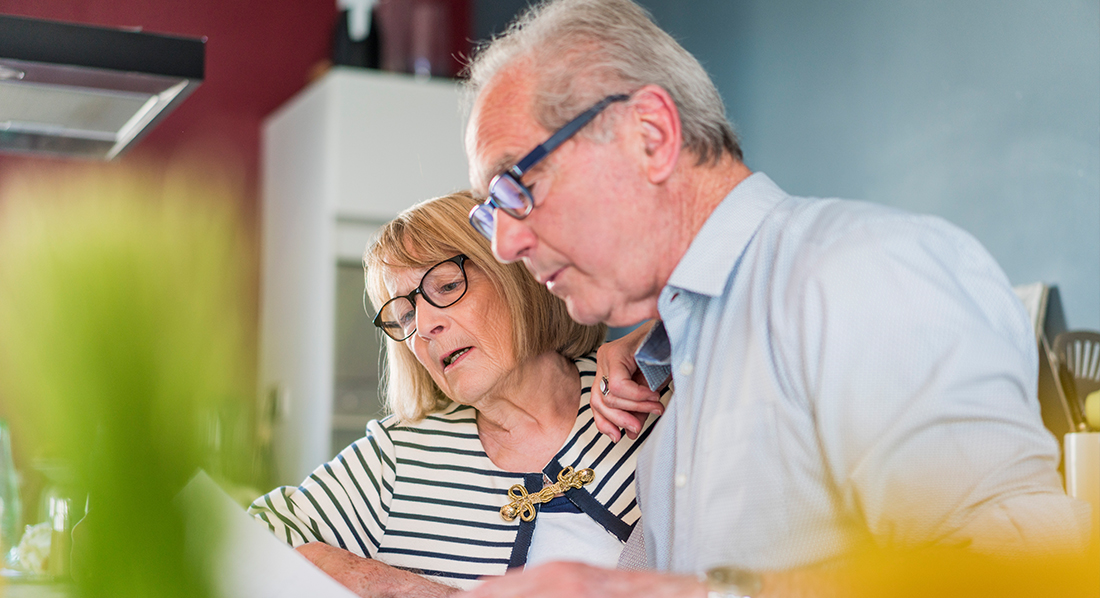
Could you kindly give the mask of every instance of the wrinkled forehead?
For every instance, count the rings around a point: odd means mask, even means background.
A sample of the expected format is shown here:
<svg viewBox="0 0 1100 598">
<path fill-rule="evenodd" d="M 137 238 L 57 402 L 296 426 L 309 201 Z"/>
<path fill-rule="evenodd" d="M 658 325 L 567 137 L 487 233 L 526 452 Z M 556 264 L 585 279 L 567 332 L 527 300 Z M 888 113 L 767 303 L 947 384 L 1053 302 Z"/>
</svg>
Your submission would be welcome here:
<svg viewBox="0 0 1100 598">
<path fill-rule="evenodd" d="M 501 70 L 483 89 L 476 99 L 466 131 L 466 147 L 470 165 L 471 186 L 476 194 L 482 196 L 486 194 L 489 181 L 495 176 L 508 169 L 547 137 L 550 133 L 541 127 L 534 118 L 532 78 L 514 64 Z"/>
<path fill-rule="evenodd" d="M 382 279 L 388 292 L 387 300 L 399 296 L 407 295 L 418 286 L 420 281 L 427 270 L 428 266 L 423 267 L 384 267 L 382 270 Z"/>
<path fill-rule="evenodd" d="M 389 298 L 408 294 L 417 286 L 424 275 L 432 266 L 460 252 L 442 247 L 433 248 L 414 246 L 412 240 L 406 237 L 401 241 L 399 250 L 391 250 L 383 257 L 380 272 L 382 280 L 388 290 Z"/>
</svg>

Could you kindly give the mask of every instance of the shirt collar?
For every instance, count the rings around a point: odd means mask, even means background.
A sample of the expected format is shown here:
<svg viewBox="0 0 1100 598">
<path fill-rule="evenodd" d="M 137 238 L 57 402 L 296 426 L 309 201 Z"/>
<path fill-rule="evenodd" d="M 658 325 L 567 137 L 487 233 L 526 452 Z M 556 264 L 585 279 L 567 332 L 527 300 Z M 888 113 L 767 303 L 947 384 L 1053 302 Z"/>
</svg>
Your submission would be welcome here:
<svg viewBox="0 0 1100 598">
<path fill-rule="evenodd" d="M 692 292 L 713 296 L 720 295 L 734 266 L 768 213 L 779 203 L 789 196 L 763 173 L 754 173 L 735 186 L 710 215 L 677 265 L 667 284 Z"/>
</svg>

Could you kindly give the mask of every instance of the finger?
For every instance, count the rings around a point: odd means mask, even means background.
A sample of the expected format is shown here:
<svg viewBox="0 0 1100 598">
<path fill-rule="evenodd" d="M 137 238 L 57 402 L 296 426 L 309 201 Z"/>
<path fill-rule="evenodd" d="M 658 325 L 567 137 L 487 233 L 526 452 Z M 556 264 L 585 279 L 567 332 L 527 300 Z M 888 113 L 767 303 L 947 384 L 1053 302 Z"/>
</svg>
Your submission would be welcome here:
<svg viewBox="0 0 1100 598">
<path fill-rule="evenodd" d="M 624 426 L 627 436 L 632 440 L 636 440 L 640 434 L 642 427 L 650 414 L 647 413 L 627 412 L 627 415 L 633 419 L 629 424 Z"/>
<path fill-rule="evenodd" d="M 622 398 L 639 401 L 659 399 L 659 394 L 649 389 L 640 373 L 633 364 L 627 364 L 620 362 L 609 361 L 607 365 L 609 386 L 610 393 Z"/>
<path fill-rule="evenodd" d="M 593 393 L 590 399 L 593 409 L 594 418 L 599 417 L 607 422 L 605 429 L 597 426 L 600 431 L 606 434 L 617 442 L 622 438 L 618 431 L 624 429 L 629 433 L 637 434 L 641 429 L 641 425 L 649 414 L 647 413 L 636 415 L 629 410 L 610 408 L 607 404 L 609 397 L 601 396 L 597 393 Z M 608 433 L 613 428 L 615 433 Z M 635 403 L 627 402 L 630 406 Z"/>
<path fill-rule="evenodd" d="M 649 414 L 647 413 L 637 413 L 629 411 L 617 410 L 605 410 L 603 415 L 611 425 L 619 429 L 625 430 L 628 436 L 632 438 L 641 431 L 641 427 Z"/>
<path fill-rule="evenodd" d="M 648 400 L 644 400 L 640 401 L 622 398 L 613 394 L 610 394 L 600 399 L 604 407 L 604 415 L 613 410 L 646 413 L 651 413 L 662 414 L 665 408 L 658 397 Z"/>
<path fill-rule="evenodd" d="M 592 409 L 594 422 L 598 431 L 612 439 L 616 444 L 622 437 L 620 428 L 612 423 L 605 415 L 605 411 L 610 411 L 604 402 L 605 395 L 603 395 L 600 385 L 600 381 L 604 377 L 600 367 L 600 363 L 597 362 L 596 374 L 594 380 L 590 393 L 590 405 Z"/>
<path fill-rule="evenodd" d="M 612 439 L 612 441 L 617 443 L 621 438 L 621 434 L 620 429 L 603 416 L 602 411 L 605 408 L 602 403 L 602 397 L 597 393 L 593 393 L 590 401 L 592 408 L 594 422 L 598 430 Z"/>
</svg>

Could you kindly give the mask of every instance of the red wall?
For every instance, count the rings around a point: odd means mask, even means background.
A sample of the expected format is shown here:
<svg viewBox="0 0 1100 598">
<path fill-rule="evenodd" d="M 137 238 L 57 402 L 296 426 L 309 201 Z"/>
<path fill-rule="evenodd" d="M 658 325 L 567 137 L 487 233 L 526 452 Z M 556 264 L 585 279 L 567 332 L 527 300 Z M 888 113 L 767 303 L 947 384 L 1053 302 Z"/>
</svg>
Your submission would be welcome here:
<svg viewBox="0 0 1100 598">
<path fill-rule="evenodd" d="M 195 37 L 206 37 L 206 80 L 179 107 L 118 161 L 148 163 L 189 153 L 214 152 L 239 174 L 244 186 L 244 212 L 254 218 L 258 188 L 259 138 L 261 120 L 305 85 L 311 69 L 329 56 L 336 9 L 334 0 L 0 0 L 0 13 L 4 14 L 118 27 L 142 27 L 145 31 Z M 30 166 L 64 166 L 68 161 L 0 155 L 0 176 L 12 169 Z"/>
</svg>

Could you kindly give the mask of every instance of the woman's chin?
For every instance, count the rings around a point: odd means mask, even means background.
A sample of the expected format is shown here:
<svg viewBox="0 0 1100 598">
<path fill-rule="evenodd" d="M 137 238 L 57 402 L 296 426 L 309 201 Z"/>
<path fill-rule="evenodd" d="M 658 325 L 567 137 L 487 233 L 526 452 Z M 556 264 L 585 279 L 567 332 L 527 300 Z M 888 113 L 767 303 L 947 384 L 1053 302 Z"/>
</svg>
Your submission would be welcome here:
<svg viewBox="0 0 1100 598">
<path fill-rule="evenodd" d="M 498 396 L 514 383 L 514 371 L 508 368 L 510 364 L 487 360 L 484 354 L 477 356 L 467 353 L 439 373 L 435 384 L 455 403 L 477 407 L 491 395 Z"/>
<path fill-rule="evenodd" d="M 477 394 L 475 389 L 458 375 L 462 372 L 450 372 L 444 375 L 444 381 L 436 380 L 437 385 L 450 400 L 456 403 L 464 405 L 473 405 L 476 401 Z"/>
</svg>

